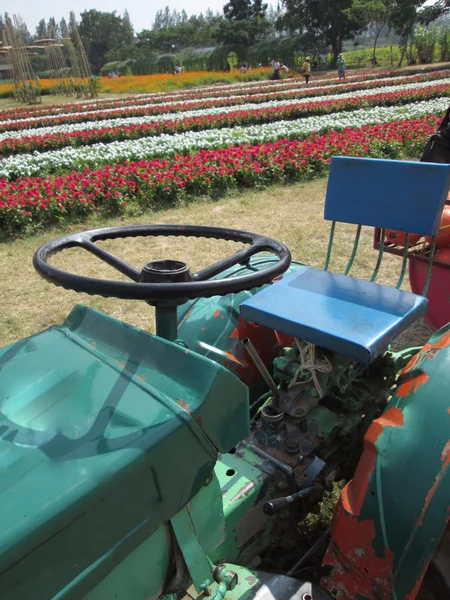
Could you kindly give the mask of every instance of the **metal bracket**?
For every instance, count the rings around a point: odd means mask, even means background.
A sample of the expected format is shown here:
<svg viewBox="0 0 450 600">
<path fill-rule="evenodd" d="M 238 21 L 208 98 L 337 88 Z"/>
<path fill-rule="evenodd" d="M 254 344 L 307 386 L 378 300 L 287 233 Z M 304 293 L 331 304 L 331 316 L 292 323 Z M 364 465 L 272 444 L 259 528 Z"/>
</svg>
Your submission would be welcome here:
<svg viewBox="0 0 450 600">
<path fill-rule="evenodd" d="M 203 593 L 206 595 L 210 595 L 209 587 L 214 581 L 211 564 L 204 552 L 198 540 L 194 525 L 189 512 L 188 507 L 185 507 L 170 520 L 173 530 L 195 588 L 198 594 Z"/>
</svg>

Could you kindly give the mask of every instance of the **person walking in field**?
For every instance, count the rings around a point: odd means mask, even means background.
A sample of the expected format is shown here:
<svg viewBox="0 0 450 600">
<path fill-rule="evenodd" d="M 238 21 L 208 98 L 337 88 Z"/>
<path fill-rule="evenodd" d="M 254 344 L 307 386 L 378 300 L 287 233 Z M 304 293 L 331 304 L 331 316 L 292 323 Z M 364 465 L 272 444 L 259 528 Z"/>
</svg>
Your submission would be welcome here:
<svg viewBox="0 0 450 600">
<path fill-rule="evenodd" d="M 337 62 L 338 74 L 339 80 L 344 79 L 346 78 L 345 67 L 345 59 L 343 55 L 339 54 Z"/>
<path fill-rule="evenodd" d="M 303 64 L 302 71 L 305 78 L 305 83 L 308 84 L 310 79 L 311 73 L 311 67 L 310 58 L 308 55 L 305 60 Z"/>
<path fill-rule="evenodd" d="M 271 65 L 273 69 L 273 73 L 272 78 L 274 80 L 279 80 L 280 78 L 280 63 L 277 59 L 273 59 L 271 62 Z"/>
</svg>

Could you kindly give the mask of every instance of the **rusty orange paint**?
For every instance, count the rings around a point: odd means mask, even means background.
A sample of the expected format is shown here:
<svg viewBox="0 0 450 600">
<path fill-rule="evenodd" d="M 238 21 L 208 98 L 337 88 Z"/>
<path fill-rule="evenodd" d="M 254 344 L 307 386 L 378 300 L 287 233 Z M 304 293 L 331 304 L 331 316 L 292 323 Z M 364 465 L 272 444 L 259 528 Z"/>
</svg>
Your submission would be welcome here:
<svg viewBox="0 0 450 600">
<path fill-rule="evenodd" d="M 205 327 L 203 327 L 202 326 L 201 331 L 205 331 Z"/>
<path fill-rule="evenodd" d="M 426 572 L 426 568 L 423 573 L 416 582 L 413 589 L 405 596 L 405 600 L 415 600 L 419 592 L 424 576 Z"/>
<path fill-rule="evenodd" d="M 178 405 L 189 414 L 192 415 L 192 411 L 190 405 L 185 401 L 181 399 L 175 402 Z"/>
<path fill-rule="evenodd" d="M 448 414 L 450 414 L 450 408 L 448 408 L 447 411 Z"/>
<path fill-rule="evenodd" d="M 138 378 L 145 382 L 146 380 L 145 376 L 141 375 L 138 375 Z"/>
<path fill-rule="evenodd" d="M 407 397 L 412 392 L 417 392 L 418 388 L 429 380 L 428 373 L 423 372 L 400 385 L 396 393 L 397 397 Z"/>
<path fill-rule="evenodd" d="M 190 311 L 189 309 L 178 324 L 177 327 L 177 331 L 183 325 L 186 320 L 192 313 L 192 308 Z"/>
<path fill-rule="evenodd" d="M 224 354 L 232 361 L 241 365 L 245 365 L 246 363 L 241 362 L 240 360 L 231 353 L 227 351 L 224 351 Z"/>
<path fill-rule="evenodd" d="M 365 499 L 369 483 L 370 475 L 374 470 L 378 455 L 378 452 L 375 444 L 379 437 L 386 427 L 398 427 L 404 425 L 404 416 L 399 408 L 393 407 L 389 409 L 371 424 L 365 435 L 364 442 L 364 450 L 357 467 L 353 478 L 345 487 L 342 493 L 341 497 L 344 508 L 349 513 L 358 517 Z"/>
<path fill-rule="evenodd" d="M 371 519 L 361 520 L 346 511 L 344 507 L 340 504 L 333 519 L 332 540 L 323 561 L 323 566 L 331 566 L 332 568 L 326 588 L 338 590 L 337 598 L 353 600 L 357 598 L 363 598 L 372 599 L 376 597 L 388 598 L 392 589 L 392 576 L 393 554 L 389 547 L 385 547 L 382 556 L 377 555 L 373 547 L 373 542 L 375 538 L 375 526 Z"/>
<path fill-rule="evenodd" d="M 450 331 L 447 331 L 439 340 L 432 344 L 428 343 L 424 345 L 422 349 L 415 355 L 411 359 L 401 372 L 401 375 L 407 374 L 408 372 L 412 371 L 426 358 L 433 359 L 439 351 L 449 346 L 450 346 Z"/>
<path fill-rule="evenodd" d="M 425 502 L 419 517 L 418 524 L 419 528 L 423 524 L 423 520 L 426 513 L 428 509 L 434 495 L 450 463 L 450 441 L 448 441 L 445 446 L 442 453 L 440 458 L 443 463 L 440 473 L 436 477 L 433 485 L 429 491 L 426 497 Z"/>
<path fill-rule="evenodd" d="M 218 308 L 213 314 L 214 318 L 217 318 L 220 314 L 221 311 Z"/>
</svg>

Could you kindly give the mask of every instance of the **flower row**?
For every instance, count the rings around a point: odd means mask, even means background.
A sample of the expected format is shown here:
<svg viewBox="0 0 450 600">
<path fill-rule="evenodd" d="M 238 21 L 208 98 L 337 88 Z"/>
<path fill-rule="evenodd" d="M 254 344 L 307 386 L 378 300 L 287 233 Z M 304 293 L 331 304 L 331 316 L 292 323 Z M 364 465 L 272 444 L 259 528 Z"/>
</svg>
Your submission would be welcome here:
<svg viewBox="0 0 450 600">
<path fill-rule="evenodd" d="M 109 98 L 88 100 L 72 103 L 59 107 L 39 106 L 10 108 L 0 111 L 0 121 L 15 119 L 19 119 L 64 113 L 81 112 L 111 108 L 121 108 L 127 106 L 135 106 L 153 102 L 158 103 L 165 101 L 173 101 L 177 99 L 188 99 L 199 98 L 206 94 L 214 97 L 227 93 L 233 94 L 242 90 L 244 94 L 263 92 L 268 89 L 279 90 L 295 87 L 304 82 L 304 77 L 268 82 L 264 84 L 260 81 L 249 81 L 244 83 L 216 85 L 171 92 L 162 92 L 146 94 L 136 94 L 132 96 L 126 96 L 119 98 Z M 368 81 L 379 81 L 390 82 L 402 77 L 413 81 L 417 80 L 422 81 L 443 76 L 448 76 L 448 70 L 433 70 L 432 74 L 421 70 L 417 73 L 407 70 L 401 71 L 389 71 L 351 75 L 347 77 L 347 85 L 351 84 L 356 85 L 361 82 Z M 310 89 L 326 86 L 332 87 L 341 83 L 336 77 L 326 77 L 319 79 L 313 79 L 314 83 Z"/>
<path fill-rule="evenodd" d="M 345 84 L 317 89 L 303 87 L 299 89 L 236 96 L 186 100 L 159 104 L 146 104 L 142 106 L 127 106 L 120 108 L 115 108 L 74 113 L 67 113 L 50 116 L 34 117 L 27 119 L 12 120 L 0 122 L 0 132 L 13 131 L 38 128 L 44 125 L 49 126 L 70 123 L 80 123 L 88 120 L 95 121 L 117 118 L 135 117 L 198 109 L 203 109 L 215 107 L 239 105 L 247 103 L 259 104 L 271 101 L 281 101 L 289 99 L 293 99 L 329 96 L 336 94 L 386 88 L 386 80 L 375 80 L 356 84 Z M 435 75 L 399 78 L 395 79 L 395 85 L 428 82 L 437 82 L 448 77 L 449 72 L 445 71 Z"/>
<path fill-rule="evenodd" d="M 88 147 L 76 148 L 70 147 L 55 151 L 12 156 L 0 161 L 0 176 L 8 179 L 39 174 L 62 173 L 74 169 L 78 170 L 108 164 L 115 164 L 120 162 L 171 156 L 178 153 L 190 153 L 202 149 L 213 149 L 248 143 L 259 144 L 284 138 L 298 139 L 309 133 L 334 129 L 353 128 L 374 123 L 384 123 L 394 120 L 406 120 L 446 112 L 448 101 L 445 97 L 398 107 L 378 107 L 350 112 L 344 112 L 289 121 L 278 121 L 261 125 L 241 126 L 216 130 L 191 131 L 175 134 L 162 134 L 157 137 L 143 138 L 135 140 L 98 143 Z"/>
<path fill-rule="evenodd" d="M 261 186 L 278 182 L 299 180 L 326 172 L 331 155 L 344 155 L 398 158 L 417 156 L 427 139 L 436 128 L 440 118 L 433 116 L 416 120 L 406 120 L 329 132 L 323 135 L 315 133 L 302 141 L 284 139 L 254 146 L 246 144 L 235 147 L 201 151 L 187 156 L 177 155 L 169 159 L 145 160 L 113 166 L 107 165 L 95 171 L 74 172 L 61 176 L 21 178 L 11 183 L 0 179 L 0 229 L 6 234 L 29 231 L 46 224 L 81 218 L 99 209 L 109 213 L 125 212 L 135 205 L 145 209 L 192 197 L 210 195 L 215 197 L 231 189 L 253 186 Z"/>
<path fill-rule="evenodd" d="M 326 115 L 344 111 L 350 111 L 377 106 L 397 106 L 422 101 L 450 96 L 450 79 L 444 84 L 431 86 L 405 90 L 400 88 L 414 86 L 399 86 L 391 92 L 380 93 L 376 90 L 368 92 L 360 92 L 360 97 L 354 97 L 350 94 L 332 99 L 324 99 L 314 102 L 290 101 L 265 105 L 246 105 L 237 110 L 235 106 L 231 107 L 166 115 L 155 117 L 130 118 L 37 129 L 34 136 L 28 131 L 17 132 L 15 138 L 12 134 L 0 134 L 0 156 L 4 157 L 23 153 L 52 151 L 68 147 L 78 147 L 127 140 L 133 140 L 165 134 L 174 134 L 190 131 L 201 131 L 290 120 L 317 115 Z"/>
</svg>

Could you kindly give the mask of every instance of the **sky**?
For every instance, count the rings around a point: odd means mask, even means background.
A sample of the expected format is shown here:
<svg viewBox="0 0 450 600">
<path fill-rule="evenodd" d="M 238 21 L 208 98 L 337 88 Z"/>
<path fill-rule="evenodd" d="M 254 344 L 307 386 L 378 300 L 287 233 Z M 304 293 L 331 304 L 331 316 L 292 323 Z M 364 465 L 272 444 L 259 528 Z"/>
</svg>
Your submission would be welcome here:
<svg viewBox="0 0 450 600">
<path fill-rule="evenodd" d="M 7 8 L 9 14 L 20 15 L 27 25 L 30 33 L 34 33 L 37 24 L 41 18 L 47 19 L 53 16 L 58 23 L 63 16 L 68 20 L 70 10 L 74 11 L 78 22 L 80 13 L 86 10 L 95 9 L 106 12 L 116 11 L 120 16 L 127 9 L 136 32 L 150 28 L 157 10 L 162 9 L 167 5 L 171 8 L 180 11 L 184 8 L 188 14 L 197 14 L 211 8 L 214 12 L 221 11 L 227 0 L 194 0 L 188 3 L 182 0 L 155 0 L 151 1 L 141 0 L 61 0 L 57 2 L 46 0 L 39 2 L 28 0 L 14 0 Z"/>
</svg>

